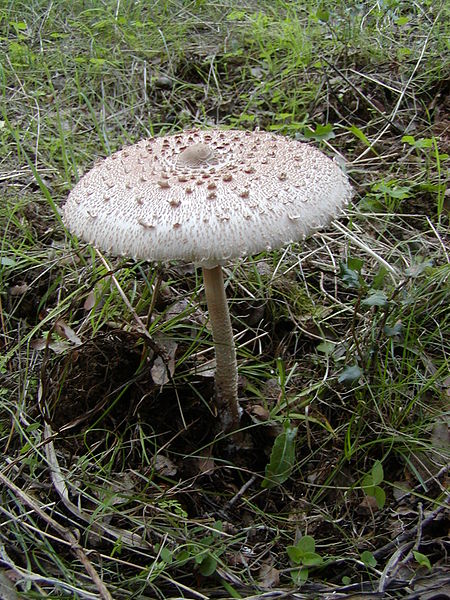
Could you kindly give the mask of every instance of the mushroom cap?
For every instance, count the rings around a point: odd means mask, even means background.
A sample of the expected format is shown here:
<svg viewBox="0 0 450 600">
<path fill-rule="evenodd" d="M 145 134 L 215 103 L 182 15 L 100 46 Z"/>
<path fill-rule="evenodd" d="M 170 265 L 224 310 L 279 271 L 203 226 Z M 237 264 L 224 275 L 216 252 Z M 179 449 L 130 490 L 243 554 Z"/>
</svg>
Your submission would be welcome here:
<svg viewBox="0 0 450 600">
<path fill-rule="evenodd" d="M 218 130 L 190 130 L 169 136 L 149 138 L 127 147 L 100 161 L 80 179 L 71 192 L 62 210 L 64 222 L 70 231 L 85 241 L 113 254 L 154 261 L 184 260 L 212 268 L 231 259 L 272 249 L 303 238 L 338 215 L 351 198 L 351 188 L 346 176 L 337 164 L 314 147 L 282 136 L 260 131 Z"/>
</svg>

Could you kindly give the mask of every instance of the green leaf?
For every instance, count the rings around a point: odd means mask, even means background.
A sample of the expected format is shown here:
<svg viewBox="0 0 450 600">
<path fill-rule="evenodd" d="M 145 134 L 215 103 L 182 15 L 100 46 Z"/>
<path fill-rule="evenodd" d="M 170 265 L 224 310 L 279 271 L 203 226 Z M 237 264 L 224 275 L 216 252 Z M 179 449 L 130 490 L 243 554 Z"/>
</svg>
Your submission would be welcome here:
<svg viewBox="0 0 450 600">
<path fill-rule="evenodd" d="M 366 494 L 369 495 L 374 495 L 374 489 L 375 487 L 373 482 L 373 478 L 371 474 L 366 474 L 368 475 L 365 475 L 363 479 L 362 478 L 361 486 Z"/>
<path fill-rule="evenodd" d="M 171 564 L 173 560 L 173 553 L 168 548 L 164 547 L 160 549 L 160 551 L 159 555 L 162 561 L 166 563 L 167 564 Z"/>
<path fill-rule="evenodd" d="M 378 485 L 383 482 L 384 478 L 384 473 L 382 464 L 380 461 L 376 461 L 372 467 L 371 472 L 373 483 L 373 485 Z"/>
<path fill-rule="evenodd" d="M 300 586 L 307 581 L 309 573 L 309 571 L 307 567 L 302 567 L 302 568 L 291 571 L 291 577 L 295 585 Z"/>
<path fill-rule="evenodd" d="M 289 558 L 294 564 L 301 564 L 302 562 L 303 552 L 296 547 L 298 546 L 291 545 L 287 546 L 286 550 Z"/>
<path fill-rule="evenodd" d="M 408 135 L 406 135 L 401 138 L 401 141 L 410 145 L 413 146 L 415 145 L 415 140 L 414 136 Z"/>
<path fill-rule="evenodd" d="M 217 561 L 211 554 L 207 554 L 201 562 L 199 566 L 199 571 L 203 576 L 207 577 L 212 575 L 216 571 L 217 565 Z"/>
<path fill-rule="evenodd" d="M 297 543 L 286 548 L 287 553 L 292 563 L 299 565 L 313 566 L 322 565 L 323 559 L 319 554 L 315 552 L 315 541 L 313 537 L 308 535 L 305 535 L 299 539 Z"/>
<path fill-rule="evenodd" d="M 321 124 L 316 124 L 315 129 L 311 130 L 310 128 L 306 127 L 303 132 L 304 137 L 308 139 L 312 139 L 318 141 L 331 139 L 335 137 L 335 133 L 333 131 L 333 126 L 330 124 L 323 125 Z"/>
<path fill-rule="evenodd" d="M 380 267 L 378 273 L 374 276 L 371 288 L 372 287 L 373 290 L 378 290 L 382 288 L 384 284 L 385 277 L 387 273 L 387 269 L 384 267 Z"/>
<path fill-rule="evenodd" d="M 371 142 L 369 140 L 362 131 L 362 130 L 357 127 L 353 124 L 349 129 L 349 131 L 355 135 L 362 142 L 369 147 L 371 146 Z"/>
<path fill-rule="evenodd" d="M 418 277 L 425 271 L 433 266 L 433 260 L 432 259 L 414 264 L 407 268 L 405 272 L 406 275 L 412 278 Z"/>
<path fill-rule="evenodd" d="M 353 383 L 357 381 L 361 376 L 363 372 L 358 365 L 354 365 L 346 367 L 339 377 L 338 380 L 339 383 Z"/>
<path fill-rule="evenodd" d="M 229 21 L 238 21 L 243 20 L 246 16 L 246 15 L 245 11 L 237 10 L 233 10 L 227 15 L 226 19 Z"/>
<path fill-rule="evenodd" d="M 413 554 L 415 559 L 419 565 L 427 568 L 432 571 L 432 567 L 429 558 L 425 555 L 415 550 L 413 550 Z"/>
<path fill-rule="evenodd" d="M 309 552 L 305 553 L 302 560 L 302 564 L 306 566 L 317 566 L 323 563 L 323 558 L 318 554 L 314 552 Z"/>
<path fill-rule="evenodd" d="M 315 552 L 315 541 L 313 537 L 309 535 L 303 535 L 298 541 L 296 545 L 296 546 L 301 552 L 306 553 L 311 552 L 311 553 Z"/>
<path fill-rule="evenodd" d="M 362 300 L 361 304 L 368 306 L 378 306 L 382 307 L 387 306 L 388 302 L 386 294 L 380 290 L 372 290 L 368 297 Z"/>
<path fill-rule="evenodd" d="M 289 478 L 295 463 L 295 446 L 297 431 L 298 427 L 291 427 L 289 421 L 285 425 L 284 431 L 280 434 L 276 438 L 273 446 L 269 463 L 266 467 L 265 474 L 265 478 L 260 486 L 268 489 L 281 484 Z"/>
<path fill-rule="evenodd" d="M 377 485 L 374 489 L 374 494 L 371 494 L 374 496 L 377 503 L 378 508 L 382 509 L 384 507 L 386 500 L 386 496 L 385 491 L 381 487 Z"/>
<path fill-rule="evenodd" d="M 318 19 L 324 22 L 328 22 L 330 17 L 330 15 L 328 11 L 322 8 L 321 8 L 317 10 L 316 15 L 317 19 Z"/>
<path fill-rule="evenodd" d="M 8 257 L 4 256 L 0 258 L 0 264 L 4 266 L 14 267 L 17 263 L 12 259 Z"/>
<path fill-rule="evenodd" d="M 403 136 L 401 141 L 409 144 L 415 148 L 418 149 L 426 148 L 424 149 L 431 148 L 433 145 L 433 139 L 431 138 L 421 138 L 417 140 L 412 136 Z"/>
<path fill-rule="evenodd" d="M 373 554 L 369 551 L 366 550 L 361 553 L 361 559 L 363 563 L 367 566 L 374 567 L 377 565 L 377 561 Z"/>
<path fill-rule="evenodd" d="M 353 257 L 348 257 L 347 262 L 347 266 L 351 269 L 357 271 L 359 274 L 365 262 L 361 259 Z"/>
<path fill-rule="evenodd" d="M 360 275 L 358 271 L 351 268 L 345 263 L 340 263 L 340 275 L 343 281 L 348 287 L 355 288 L 360 288 Z"/>
<path fill-rule="evenodd" d="M 403 327 L 401 322 L 398 322 L 392 327 L 388 325 L 385 325 L 383 330 L 385 334 L 389 337 L 392 337 L 400 335 L 402 331 Z"/>
<path fill-rule="evenodd" d="M 332 354 L 336 347 L 336 344 L 332 342 L 331 342 L 326 341 L 322 342 L 316 346 L 316 350 L 323 353 L 327 355 Z"/>
</svg>

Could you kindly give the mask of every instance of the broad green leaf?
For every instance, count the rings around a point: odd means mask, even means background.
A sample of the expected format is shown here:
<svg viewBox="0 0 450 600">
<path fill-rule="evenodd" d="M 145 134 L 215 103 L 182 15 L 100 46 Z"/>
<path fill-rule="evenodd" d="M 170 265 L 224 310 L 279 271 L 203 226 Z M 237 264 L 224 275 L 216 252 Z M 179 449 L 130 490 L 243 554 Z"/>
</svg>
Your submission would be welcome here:
<svg viewBox="0 0 450 600">
<path fill-rule="evenodd" d="M 359 273 L 364 265 L 364 261 L 361 259 L 353 257 L 348 257 L 347 262 L 347 266 L 351 269 L 356 271 Z"/>
<path fill-rule="evenodd" d="M 372 283 L 372 286 L 371 286 L 373 290 L 378 290 L 382 288 L 384 284 L 385 277 L 387 273 L 387 269 L 384 267 L 380 267 L 379 271 L 378 272 L 375 276 Z"/>
<path fill-rule="evenodd" d="M 419 565 L 427 568 L 432 571 L 432 567 L 429 558 L 425 555 L 415 550 L 413 550 L 413 554 L 415 559 Z"/>
<path fill-rule="evenodd" d="M 419 276 L 425 271 L 429 268 L 433 266 L 433 260 L 431 259 L 412 265 L 406 269 L 405 274 L 410 277 L 414 278 Z"/>
<path fill-rule="evenodd" d="M 284 483 L 289 477 L 294 466 L 295 460 L 295 444 L 298 427 L 291 427 L 289 422 L 286 422 L 284 431 L 280 434 L 276 438 L 273 446 L 269 463 L 266 467 L 265 474 L 265 478 L 260 486 L 268 489 Z"/>
<path fill-rule="evenodd" d="M 330 17 L 330 15 L 328 11 L 322 8 L 319 8 L 316 13 L 316 18 L 324 22 L 328 22 Z"/>
<path fill-rule="evenodd" d="M 386 496 L 385 491 L 381 487 L 377 485 L 374 489 L 374 493 L 373 496 L 375 497 L 377 504 L 378 508 L 382 509 L 384 507 L 386 500 Z"/>
<path fill-rule="evenodd" d="M 370 496 L 374 496 L 375 494 L 375 487 L 373 483 L 373 480 L 371 475 L 366 475 L 363 479 L 361 484 L 362 490 L 363 488 L 364 493 Z"/>
<path fill-rule="evenodd" d="M 4 256 L 0 258 L 0 264 L 4 266 L 14 267 L 17 263 L 12 259 L 8 257 Z"/>
<path fill-rule="evenodd" d="M 341 262 L 340 267 L 340 275 L 343 281 L 348 287 L 355 288 L 360 288 L 360 277 L 359 272 L 355 270 L 350 268 L 347 264 Z"/>
<path fill-rule="evenodd" d="M 306 534 L 305 536 L 301 537 L 295 545 L 288 546 L 286 550 L 291 561 L 295 564 L 311 566 L 315 566 L 320 564 L 324 561 L 321 556 L 315 552 L 315 541 L 313 537 Z"/>
<path fill-rule="evenodd" d="M 332 353 L 335 349 L 336 348 L 336 344 L 332 342 L 324 341 L 316 346 L 316 349 L 318 352 L 322 352 L 328 355 Z"/>
<path fill-rule="evenodd" d="M 373 485 L 378 485 L 382 483 L 384 479 L 384 473 L 382 464 L 380 461 L 376 461 L 372 467 L 371 472 L 373 483 Z"/>
<path fill-rule="evenodd" d="M 208 554 L 201 562 L 199 566 L 199 571 L 204 577 L 210 576 L 216 571 L 217 565 L 217 561 L 212 555 Z"/>
<path fill-rule="evenodd" d="M 346 367 L 339 377 L 338 380 L 339 383 L 353 383 L 357 381 L 361 376 L 363 372 L 358 365 L 354 365 Z"/>
<path fill-rule="evenodd" d="M 286 550 L 289 558 L 294 564 L 301 564 L 302 562 L 303 552 L 296 547 L 298 546 L 291 545 L 287 546 Z"/>
<path fill-rule="evenodd" d="M 167 564 L 171 564 L 173 560 L 173 554 L 171 550 L 165 547 L 162 547 L 159 554 L 161 559 L 161 560 Z"/>
<path fill-rule="evenodd" d="M 408 135 L 406 135 L 401 138 L 401 141 L 410 145 L 413 146 L 415 145 L 415 140 L 414 136 Z"/>
<path fill-rule="evenodd" d="M 398 322 L 392 327 L 388 325 L 385 325 L 383 331 L 389 337 L 399 336 L 402 331 L 403 327 L 401 322 Z"/>
<path fill-rule="evenodd" d="M 303 557 L 302 561 L 303 565 L 308 566 L 317 566 L 322 564 L 323 562 L 323 558 L 318 554 L 314 552 L 307 552 Z"/>
<path fill-rule="evenodd" d="M 380 290 L 372 290 L 370 294 L 366 298 L 361 301 L 361 304 L 368 306 L 378 306 L 383 307 L 387 306 L 388 302 L 386 294 Z"/>
<path fill-rule="evenodd" d="M 312 139 L 318 141 L 324 140 L 331 139 L 335 137 L 335 133 L 333 131 L 333 126 L 330 124 L 323 125 L 321 124 L 316 124 L 315 128 L 313 131 L 309 128 L 305 128 L 303 132 L 304 137 L 308 139 Z"/>
<path fill-rule="evenodd" d="M 373 554 L 369 551 L 366 550 L 361 553 L 361 559 L 366 566 L 369 566 L 374 567 L 377 565 L 377 561 Z"/>
<path fill-rule="evenodd" d="M 315 551 L 315 541 L 313 537 L 309 535 L 303 535 L 298 541 L 296 545 L 297 548 L 304 553 L 314 553 Z"/>
<path fill-rule="evenodd" d="M 309 573 L 309 571 L 307 567 L 302 567 L 302 568 L 291 571 L 291 577 L 295 585 L 300 586 L 307 581 Z"/>
</svg>

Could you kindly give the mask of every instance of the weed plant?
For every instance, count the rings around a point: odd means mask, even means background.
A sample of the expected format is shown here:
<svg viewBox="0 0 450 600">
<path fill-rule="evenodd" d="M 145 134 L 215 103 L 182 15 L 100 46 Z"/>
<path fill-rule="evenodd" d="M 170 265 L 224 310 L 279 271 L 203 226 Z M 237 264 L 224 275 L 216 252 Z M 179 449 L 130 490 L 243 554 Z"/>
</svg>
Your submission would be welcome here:
<svg viewBox="0 0 450 600">
<path fill-rule="evenodd" d="M 0 183 L 1 189 L 0 356 L 0 596 L 7 598 L 261 598 L 268 597 L 321 598 L 378 592 L 387 598 L 416 597 L 444 586 L 448 509 L 449 295 L 448 204 L 448 4 L 427 0 L 330 2 L 160 0 L 153 2 L 77 0 L 0 0 Z M 344 218 L 302 244 L 248 258 L 226 271 L 239 363 L 243 436 L 236 452 L 214 428 L 212 349 L 201 282 L 192 266 L 174 264 L 163 267 L 108 257 L 68 236 L 57 210 L 76 181 L 99 158 L 143 137 L 208 126 L 261 128 L 313 143 L 345 163 L 356 194 Z"/>
</svg>

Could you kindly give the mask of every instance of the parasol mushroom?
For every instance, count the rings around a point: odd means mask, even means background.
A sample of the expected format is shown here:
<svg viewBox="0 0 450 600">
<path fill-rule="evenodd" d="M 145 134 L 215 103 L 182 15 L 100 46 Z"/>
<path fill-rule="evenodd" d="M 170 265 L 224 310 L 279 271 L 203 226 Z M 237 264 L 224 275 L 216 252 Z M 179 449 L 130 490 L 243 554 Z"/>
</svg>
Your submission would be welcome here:
<svg viewBox="0 0 450 600">
<path fill-rule="evenodd" d="M 351 198 L 351 188 L 345 175 L 336 163 L 312 146 L 272 133 L 214 129 L 188 131 L 168 136 L 146 139 L 119 151 L 95 165 L 74 187 L 63 208 L 63 220 L 70 231 L 85 241 L 112 254 L 153 261 L 183 260 L 202 266 L 205 291 L 216 355 L 216 402 L 224 431 L 234 430 L 239 424 L 236 355 L 221 266 L 229 260 L 276 248 L 301 239 L 336 217 Z"/>
</svg>

